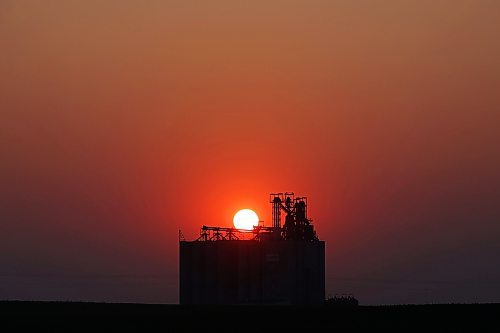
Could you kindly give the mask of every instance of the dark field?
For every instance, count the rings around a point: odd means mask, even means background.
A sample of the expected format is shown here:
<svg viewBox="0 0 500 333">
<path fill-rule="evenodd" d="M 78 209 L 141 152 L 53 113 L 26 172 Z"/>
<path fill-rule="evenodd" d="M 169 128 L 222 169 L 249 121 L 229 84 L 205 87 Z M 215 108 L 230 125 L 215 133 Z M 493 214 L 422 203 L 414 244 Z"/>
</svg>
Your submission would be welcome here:
<svg viewBox="0 0 500 333">
<path fill-rule="evenodd" d="M 498 331 L 500 318 L 500 304 L 440 305 L 370 306 L 348 307 L 324 306 L 299 307 L 291 306 L 190 306 L 168 305 L 127 304 L 60 302 L 0 302 L 0 311 L 1 327 L 14 331 L 27 327 L 33 330 L 44 328 L 53 329 L 86 330 L 109 329 L 116 330 L 131 329 L 135 330 L 150 329 L 166 331 L 197 332 L 204 330 L 208 332 L 236 332 L 240 331 L 257 332 L 274 330 L 276 332 L 295 332 L 300 329 L 306 332 L 317 329 L 332 332 L 339 329 L 360 329 L 372 330 L 380 328 L 386 329 L 395 328 L 407 330 L 466 330 Z"/>
</svg>

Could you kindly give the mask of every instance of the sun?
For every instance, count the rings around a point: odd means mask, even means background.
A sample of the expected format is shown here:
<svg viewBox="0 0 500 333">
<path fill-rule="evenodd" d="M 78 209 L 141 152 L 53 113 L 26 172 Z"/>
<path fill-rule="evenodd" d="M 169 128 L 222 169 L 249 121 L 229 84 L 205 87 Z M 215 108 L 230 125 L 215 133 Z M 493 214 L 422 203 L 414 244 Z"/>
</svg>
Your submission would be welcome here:
<svg viewBox="0 0 500 333">
<path fill-rule="evenodd" d="M 238 229 L 241 229 L 252 230 L 254 226 L 258 226 L 259 221 L 259 217 L 258 216 L 253 210 L 249 209 L 241 209 L 243 210 L 239 210 L 234 216 L 233 219 L 234 227 Z"/>
</svg>

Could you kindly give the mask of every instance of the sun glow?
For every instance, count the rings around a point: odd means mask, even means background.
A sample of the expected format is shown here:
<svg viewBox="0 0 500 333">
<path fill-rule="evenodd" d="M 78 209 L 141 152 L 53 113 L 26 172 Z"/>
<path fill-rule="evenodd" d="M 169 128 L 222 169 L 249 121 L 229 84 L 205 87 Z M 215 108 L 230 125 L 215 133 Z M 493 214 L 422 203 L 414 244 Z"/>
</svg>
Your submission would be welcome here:
<svg viewBox="0 0 500 333">
<path fill-rule="evenodd" d="M 254 226 L 258 226 L 259 221 L 259 217 L 258 216 L 253 210 L 249 209 L 242 209 L 235 214 L 233 218 L 234 227 L 238 229 L 244 229 L 249 230 L 253 229 Z"/>
</svg>

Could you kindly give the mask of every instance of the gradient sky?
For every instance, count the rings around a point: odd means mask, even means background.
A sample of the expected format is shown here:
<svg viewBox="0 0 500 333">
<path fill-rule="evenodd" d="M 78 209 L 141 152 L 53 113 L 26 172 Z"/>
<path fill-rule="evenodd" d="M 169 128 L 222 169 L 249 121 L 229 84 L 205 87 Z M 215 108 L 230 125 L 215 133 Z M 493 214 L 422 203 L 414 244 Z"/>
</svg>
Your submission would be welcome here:
<svg viewBox="0 0 500 333">
<path fill-rule="evenodd" d="M 174 303 L 178 301 L 178 228 L 190 239 L 197 238 L 201 224 L 231 226 L 233 213 L 242 208 L 253 208 L 268 224 L 271 219 L 268 192 L 290 191 L 309 196 L 310 212 L 320 237 L 327 242 L 327 294 L 352 293 L 364 304 L 500 301 L 500 2 L 495 0 L 335 1 L 331 0 L 201 1 L 0 1 L 0 299 L 121 301 Z"/>
</svg>

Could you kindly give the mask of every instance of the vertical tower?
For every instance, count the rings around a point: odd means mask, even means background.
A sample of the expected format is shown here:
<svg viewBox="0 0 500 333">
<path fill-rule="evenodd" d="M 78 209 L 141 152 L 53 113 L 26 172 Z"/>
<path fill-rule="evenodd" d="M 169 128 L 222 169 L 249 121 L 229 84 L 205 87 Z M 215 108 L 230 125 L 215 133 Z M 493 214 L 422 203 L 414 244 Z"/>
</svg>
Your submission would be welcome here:
<svg viewBox="0 0 500 333">
<path fill-rule="evenodd" d="M 281 228 L 281 209 L 283 198 L 283 194 L 281 193 L 273 193 L 271 194 L 270 195 L 270 202 L 272 205 L 272 218 L 273 228 Z"/>
</svg>

